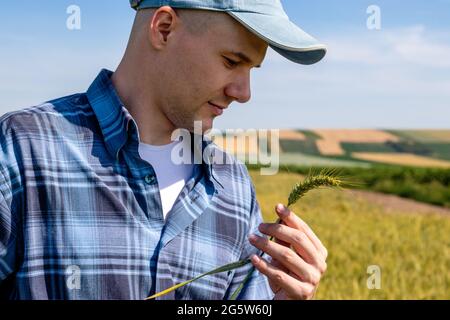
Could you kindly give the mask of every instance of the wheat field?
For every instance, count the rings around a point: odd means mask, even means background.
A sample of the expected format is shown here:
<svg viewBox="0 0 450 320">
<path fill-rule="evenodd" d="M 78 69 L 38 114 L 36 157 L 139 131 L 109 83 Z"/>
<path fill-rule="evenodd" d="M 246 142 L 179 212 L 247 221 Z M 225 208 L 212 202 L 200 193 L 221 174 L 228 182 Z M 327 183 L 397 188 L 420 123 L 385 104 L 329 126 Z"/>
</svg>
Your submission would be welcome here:
<svg viewBox="0 0 450 320">
<path fill-rule="evenodd" d="M 324 189 L 312 191 L 291 208 L 298 215 L 313 229 L 329 251 L 328 269 L 319 286 L 315 299 L 450 299 L 450 216 L 435 214 L 422 214 L 410 211 L 406 212 L 395 211 L 385 212 L 381 206 L 353 196 L 348 192 Z M 259 171 L 250 171 L 265 222 L 274 222 L 276 218 L 274 207 L 278 202 L 287 203 L 287 197 L 293 185 L 303 178 L 296 174 L 280 173 L 275 176 L 261 176 Z M 368 266 L 378 266 L 381 272 L 380 289 L 369 289 L 367 283 L 370 276 Z"/>
</svg>

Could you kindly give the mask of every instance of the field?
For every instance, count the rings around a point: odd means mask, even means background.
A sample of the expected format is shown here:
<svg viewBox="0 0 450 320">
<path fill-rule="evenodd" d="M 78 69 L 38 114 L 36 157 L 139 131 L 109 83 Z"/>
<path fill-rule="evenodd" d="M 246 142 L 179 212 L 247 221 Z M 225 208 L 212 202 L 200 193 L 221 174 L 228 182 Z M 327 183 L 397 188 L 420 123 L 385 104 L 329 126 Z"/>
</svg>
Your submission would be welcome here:
<svg viewBox="0 0 450 320">
<path fill-rule="evenodd" d="M 284 130 L 280 132 L 280 139 L 283 140 L 288 140 L 301 141 L 306 140 L 306 136 L 301 132 L 293 130 Z"/>
<path fill-rule="evenodd" d="M 450 158 L 450 130 L 351 130 L 322 129 L 318 130 L 280 130 L 280 147 L 282 163 L 302 165 L 309 165 L 309 162 L 300 162 L 304 156 L 314 156 L 329 161 L 335 160 L 356 161 L 360 164 L 363 163 L 369 166 L 380 162 L 388 164 L 402 164 L 421 167 L 448 167 Z M 295 164 L 291 161 L 296 153 L 302 155 Z M 284 158 L 283 153 L 290 154 Z M 282 162 L 287 158 L 289 162 Z"/>
<path fill-rule="evenodd" d="M 320 284 L 316 299 L 450 299 L 450 210 L 435 210 L 430 206 L 429 212 L 424 213 L 423 207 L 414 211 L 414 202 L 409 206 L 394 206 L 392 210 L 387 210 L 383 205 L 385 201 L 376 202 L 356 195 L 351 192 L 324 189 L 313 191 L 291 208 L 312 227 L 329 251 L 328 270 Z M 255 184 L 257 195 L 265 221 L 272 222 L 276 220 L 274 206 L 280 202 L 285 203 L 292 186 L 302 178 L 300 174 L 282 172 L 275 176 L 260 176 L 259 171 L 251 170 L 250 173 Z M 369 275 L 366 270 L 374 264 L 381 269 L 381 289 L 368 289 L 367 282 Z"/>
<path fill-rule="evenodd" d="M 317 135 L 321 136 L 323 140 L 326 140 L 342 142 L 367 143 L 380 143 L 390 141 L 398 141 L 399 137 L 388 132 L 383 131 L 379 130 L 354 130 L 350 129 L 338 130 L 329 129 L 325 130 L 313 130 Z"/>
<path fill-rule="evenodd" d="M 409 166 L 426 167 L 450 168 L 450 161 L 447 161 L 435 159 L 429 157 L 425 157 L 413 154 L 403 153 L 383 153 L 355 152 L 357 153 L 352 153 L 352 157 L 356 159 L 366 160 L 376 162 L 391 164 Z"/>
<path fill-rule="evenodd" d="M 314 133 L 322 137 L 322 139 L 316 141 L 318 149 L 322 155 L 338 156 L 345 155 L 345 150 L 341 147 L 342 143 L 378 143 L 395 142 L 399 141 L 400 138 L 390 133 L 379 130 L 314 130 Z"/>
<path fill-rule="evenodd" d="M 391 130 L 387 131 L 395 135 L 408 139 L 414 140 L 422 143 L 439 142 L 443 142 L 450 143 L 450 130 L 409 130 L 395 131 Z"/>
<path fill-rule="evenodd" d="M 316 160 L 315 165 L 346 166 L 350 164 L 360 167 L 368 167 L 380 163 L 396 165 L 405 165 L 421 167 L 450 167 L 450 130 L 384 130 L 366 129 L 362 130 L 344 129 L 292 130 L 279 130 L 279 141 L 277 141 L 281 164 L 309 165 Z M 230 153 L 235 155 L 241 160 L 258 158 L 262 151 L 272 149 L 272 135 L 262 137 L 260 133 L 255 130 L 249 133 L 242 129 L 242 132 L 234 132 L 231 137 L 214 136 L 213 140 L 220 147 Z"/>
<path fill-rule="evenodd" d="M 308 154 L 298 153 L 280 153 L 280 162 L 282 165 L 282 167 L 286 165 L 294 165 L 299 164 L 307 166 L 319 166 L 342 167 L 370 167 L 371 165 L 365 162 L 359 162 L 352 160 L 342 159 L 338 159 L 322 157 Z"/>
</svg>

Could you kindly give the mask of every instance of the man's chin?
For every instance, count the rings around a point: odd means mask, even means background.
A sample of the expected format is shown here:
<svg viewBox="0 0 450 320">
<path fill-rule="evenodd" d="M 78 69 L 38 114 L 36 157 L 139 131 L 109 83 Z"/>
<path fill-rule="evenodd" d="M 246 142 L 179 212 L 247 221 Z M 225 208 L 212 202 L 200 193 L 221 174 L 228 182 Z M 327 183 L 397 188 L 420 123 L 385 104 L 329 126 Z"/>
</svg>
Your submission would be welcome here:
<svg viewBox="0 0 450 320">
<path fill-rule="evenodd" d="M 214 118 L 206 118 L 208 119 L 198 120 L 197 120 L 194 127 L 194 128 L 198 131 L 194 133 L 200 133 L 200 129 L 202 134 L 212 129 L 213 127 Z"/>
<path fill-rule="evenodd" d="M 192 133 L 199 134 L 203 134 L 212 129 L 213 127 L 213 123 L 214 119 L 212 118 L 208 118 L 210 119 L 196 120 L 195 120 L 193 124 L 183 126 L 183 129 L 185 129 Z"/>
</svg>

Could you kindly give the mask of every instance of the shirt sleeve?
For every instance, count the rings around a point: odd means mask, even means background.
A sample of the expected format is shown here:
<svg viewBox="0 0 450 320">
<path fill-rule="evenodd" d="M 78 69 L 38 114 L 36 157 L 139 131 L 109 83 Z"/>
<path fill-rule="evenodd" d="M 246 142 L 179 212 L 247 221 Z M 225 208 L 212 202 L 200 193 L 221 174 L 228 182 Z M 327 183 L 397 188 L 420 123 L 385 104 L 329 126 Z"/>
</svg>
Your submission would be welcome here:
<svg viewBox="0 0 450 320">
<path fill-rule="evenodd" d="M 11 193 L 7 187 L 7 182 L 1 171 L 1 166 L 0 169 L 0 284 L 14 271 L 15 259 L 16 228 L 11 209 Z"/>
<path fill-rule="evenodd" d="M 250 278 L 249 278 L 239 294 L 236 300 L 271 300 L 274 298 L 274 294 L 269 285 L 267 277 L 259 272 L 253 265 L 252 262 L 240 268 L 236 269 L 232 280 L 224 299 L 229 300 L 235 291 L 244 280 L 251 269 L 254 269 Z M 244 259 L 249 257 L 253 254 L 260 254 L 262 251 L 250 244 L 247 238 L 250 234 L 256 234 L 268 238 L 267 236 L 260 233 L 258 227 L 263 221 L 260 207 L 257 201 L 255 189 L 253 183 L 251 183 L 251 205 L 249 230 L 243 246 L 243 251 L 240 259 Z M 263 258 L 267 261 L 271 261 L 268 255 L 264 254 Z"/>
</svg>

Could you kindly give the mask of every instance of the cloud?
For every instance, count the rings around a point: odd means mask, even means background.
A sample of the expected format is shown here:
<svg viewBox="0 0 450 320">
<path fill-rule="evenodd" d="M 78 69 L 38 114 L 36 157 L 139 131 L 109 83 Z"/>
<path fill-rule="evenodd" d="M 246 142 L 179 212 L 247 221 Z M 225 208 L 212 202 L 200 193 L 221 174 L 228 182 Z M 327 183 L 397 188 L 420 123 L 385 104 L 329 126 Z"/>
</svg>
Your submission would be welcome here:
<svg viewBox="0 0 450 320">
<path fill-rule="evenodd" d="M 448 38 L 450 34 L 447 34 L 447 41 L 442 41 L 438 42 L 432 38 L 429 38 L 424 26 L 417 26 L 395 33 L 391 33 L 387 38 L 390 42 L 395 53 L 401 58 L 409 62 L 425 66 L 441 68 L 450 68 L 450 46 L 448 43 Z"/>
<path fill-rule="evenodd" d="M 336 62 L 357 63 L 371 65 L 393 65 L 403 63 L 410 63 L 420 66 L 436 68 L 450 68 L 450 45 L 448 41 L 450 33 L 427 31 L 423 25 L 418 25 L 409 27 L 394 29 L 383 29 L 379 31 L 368 31 L 362 34 L 355 34 L 351 36 L 334 36 L 325 41 L 329 47 L 329 60 Z"/>
</svg>

